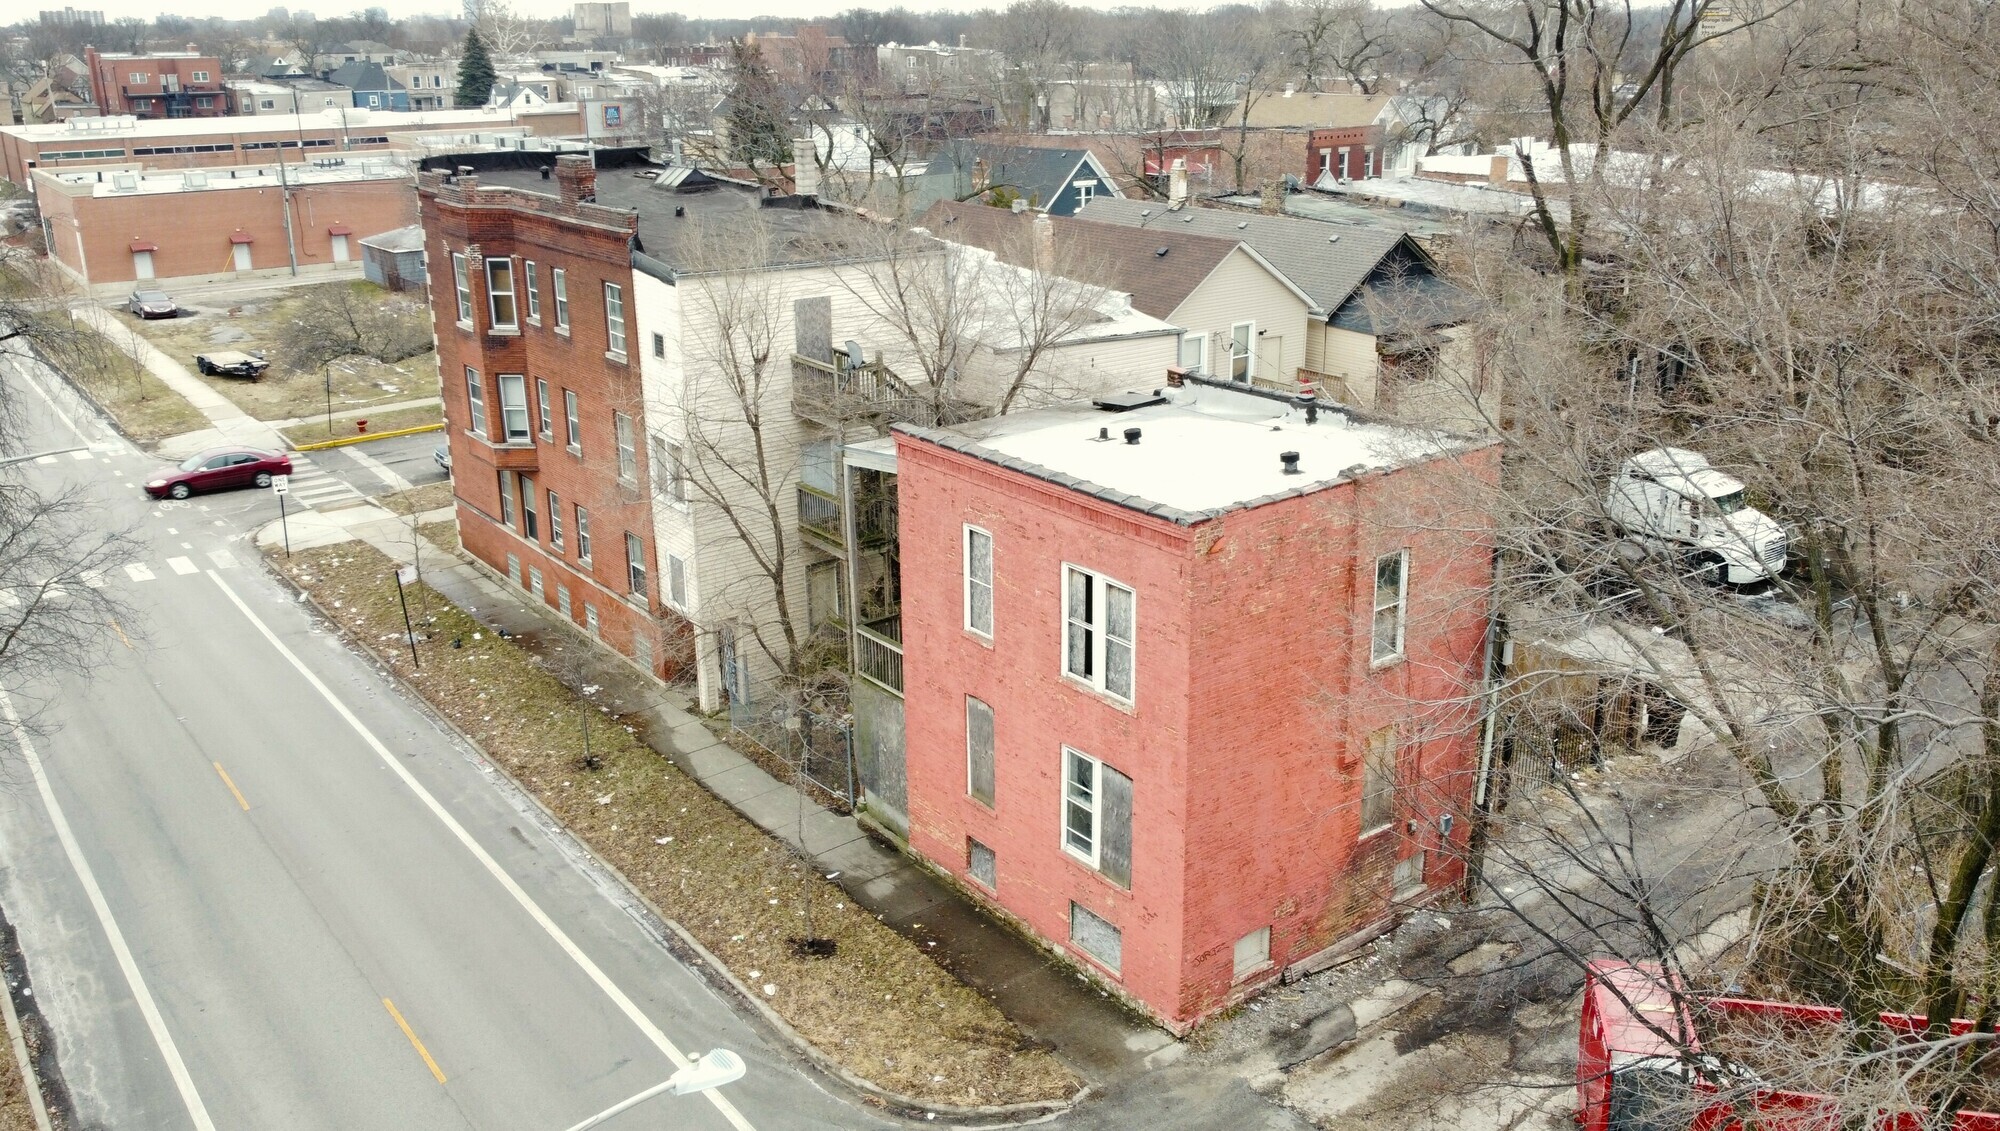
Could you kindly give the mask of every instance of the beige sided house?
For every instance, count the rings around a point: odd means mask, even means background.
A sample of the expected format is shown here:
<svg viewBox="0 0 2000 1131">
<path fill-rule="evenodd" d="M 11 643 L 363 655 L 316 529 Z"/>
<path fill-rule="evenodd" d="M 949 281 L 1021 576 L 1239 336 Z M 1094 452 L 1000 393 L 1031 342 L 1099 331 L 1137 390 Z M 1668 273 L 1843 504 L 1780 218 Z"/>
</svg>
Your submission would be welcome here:
<svg viewBox="0 0 2000 1131">
<path fill-rule="evenodd" d="M 1171 206 L 1120 198 L 1098 198 L 1077 215 L 1079 221 L 1138 229 L 1154 234 L 1175 232 L 1240 240 L 1310 297 L 1312 307 L 1302 352 L 1286 359 L 1293 381 L 1305 379 L 1339 402 L 1408 421 L 1459 429 L 1489 429 L 1498 412 L 1498 391 L 1488 386 L 1485 364 L 1471 326 L 1479 308 L 1475 296 L 1442 277 L 1430 255 L 1402 229 L 1384 225 L 1330 222 L 1232 210 Z M 1272 380 L 1267 365 L 1259 380 Z"/>
</svg>

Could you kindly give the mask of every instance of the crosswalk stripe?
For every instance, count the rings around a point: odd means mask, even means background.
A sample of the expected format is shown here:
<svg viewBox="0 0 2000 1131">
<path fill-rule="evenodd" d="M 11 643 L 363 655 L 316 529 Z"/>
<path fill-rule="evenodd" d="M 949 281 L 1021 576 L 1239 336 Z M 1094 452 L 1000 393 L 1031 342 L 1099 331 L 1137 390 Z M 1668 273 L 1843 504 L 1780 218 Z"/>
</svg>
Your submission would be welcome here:
<svg viewBox="0 0 2000 1131">
<path fill-rule="evenodd" d="M 80 450 L 71 453 L 72 459 L 80 461 L 87 461 L 95 458 L 95 454 L 88 450 Z"/>
<path fill-rule="evenodd" d="M 135 582 L 141 582 L 153 580 L 155 576 L 145 563 L 131 563 L 124 567 L 130 579 Z"/>
<path fill-rule="evenodd" d="M 184 575 L 198 572 L 198 568 L 186 557 L 171 557 L 167 559 L 167 564 L 173 569 L 176 574 Z"/>
<path fill-rule="evenodd" d="M 238 563 L 229 550 L 217 550 L 209 552 L 208 556 L 218 569 L 232 568 Z"/>
</svg>

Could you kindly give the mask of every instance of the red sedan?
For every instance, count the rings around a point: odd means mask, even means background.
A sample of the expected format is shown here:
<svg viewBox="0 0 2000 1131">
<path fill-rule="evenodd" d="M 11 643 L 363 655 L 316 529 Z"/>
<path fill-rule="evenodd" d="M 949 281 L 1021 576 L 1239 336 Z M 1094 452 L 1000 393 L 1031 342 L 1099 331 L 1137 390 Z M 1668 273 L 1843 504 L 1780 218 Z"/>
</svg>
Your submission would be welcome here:
<svg viewBox="0 0 2000 1131">
<path fill-rule="evenodd" d="M 292 469 L 289 457 L 282 453 L 247 447 L 213 448 L 193 455 L 174 468 L 155 473 L 145 482 L 145 490 L 151 497 L 184 499 L 193 493 L 247 486 L 268 488 L 274 475 L 289 475 Z"/>
</svg>

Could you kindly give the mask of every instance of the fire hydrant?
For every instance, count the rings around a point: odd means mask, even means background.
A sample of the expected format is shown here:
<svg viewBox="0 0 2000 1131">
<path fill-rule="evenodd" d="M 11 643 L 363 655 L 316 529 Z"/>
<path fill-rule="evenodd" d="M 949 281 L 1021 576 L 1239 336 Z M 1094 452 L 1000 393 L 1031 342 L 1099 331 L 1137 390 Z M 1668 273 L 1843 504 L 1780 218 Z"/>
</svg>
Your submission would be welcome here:
<svg viewBox="0 0 2000 1131">
<path fill-rule="evenodd" d="M 365 434 L 368 429 L 368 423 L 367 419 L 363 418 L 356 421 L 357 434 Z"/>
</svg>

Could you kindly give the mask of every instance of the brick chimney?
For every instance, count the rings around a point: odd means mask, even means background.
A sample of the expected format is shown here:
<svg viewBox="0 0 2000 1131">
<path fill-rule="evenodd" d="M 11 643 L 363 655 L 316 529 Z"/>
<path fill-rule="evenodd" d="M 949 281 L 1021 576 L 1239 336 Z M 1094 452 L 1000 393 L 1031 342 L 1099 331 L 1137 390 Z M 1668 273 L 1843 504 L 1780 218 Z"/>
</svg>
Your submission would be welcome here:
<svg viewBox="0 0 2000 1131">
<path fill-rule="evenodd" d="M 559 197 L 564 203 L 573 204 L 595 201 L 595 178 L 596 172 L 591 155 L 566 155 L 557 156 L 554 175 L 559 187 Z"/>
<path fill-rule="evenodd" d="M 973 190 L 977 192 L 984 192 L 990 186 L 990 170 L 983 156 L 977 156 L 972 166 L 971 174 Z"/>
</svg>

